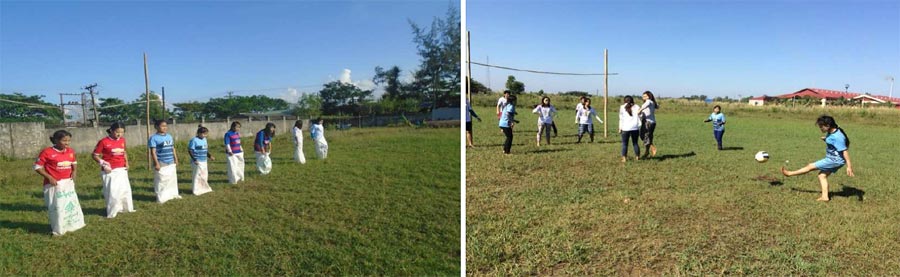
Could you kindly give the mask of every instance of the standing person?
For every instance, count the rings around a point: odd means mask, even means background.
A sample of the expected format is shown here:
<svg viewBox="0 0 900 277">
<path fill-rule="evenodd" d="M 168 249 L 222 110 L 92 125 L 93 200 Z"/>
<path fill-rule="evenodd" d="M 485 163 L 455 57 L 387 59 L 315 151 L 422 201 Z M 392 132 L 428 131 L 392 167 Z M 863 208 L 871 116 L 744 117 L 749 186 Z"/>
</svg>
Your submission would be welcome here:
<svg viewBox="0 0 900 277">
<path fill-rule="evenodd" d="M 499 98 L 496 106 L 496 110 L 497 118 L 500 119 L 504 110 L 506 105 L 507 105 L 509 96 L 512 94 L 509 90 L 505 90 L 502 94 L 504 95 Z"/>
<path fill-rule="evenodd" d="M 506 138 L 503 147 L 503 154 L 510 154 L 511 147 L 513 139 L 513 129 L 514 125 L 519 122 L 515 118 L 516 113 L 515 106 L 517 97 L 514 95 L 510 95 L 507 99 L 507 103 L 503 111 L 499 122 L 499 126 Z"/>
<path fill-rule="evenodd" d="M 470 101 L 468 98 L 466 101 L 466 137 L 467 147 L 474 147 L 473 141 L 472 128 L 472 117 L 476 118 L 479 122 L 483 121 L 481 119 L 475 112 L 470 105 Z"/>
<path fill-rule="evenodd" d="M 192 172 L 192 191 L 194 195 L 201 195 L 212 191 L 208 181 L 208 164 L 207 160 L 216 160 L 209 152 L 209 149 L 207 140 L 209 129 L 200 125 L 197 130 L 196 137 L 192 138 L 188 145 L 189 153 L 192 163 L 191 162 Z"/>
<path fill-rule="evenodd" d="M 107 131 L 108 135 L 99 141 L 94 149 L 92 157 L 101 167 L 100 175 L 103 188 L 103 195 L 106 201 L 107 218 L 114 218 L 120 212 L 135 212 L 133 201 L 132 192 L 128 175 L 128 157 L 126 151 L 126 141 L 123 136 L 125 131 L 123 123 L 115 122 Z"/>
<path fill-rule="evenodd" d="M 167 122 L 164 120 L 155 120 L 155 127 L 157 132 L 149 138 L 148 143 L 149 150 L 152 156 L 155 171 L 154 178 L 154 187 L 159 203 L 164 203 L 172 199 L 180 199 L 177 182 L 177 172 L 176 168 L 178 160 L 174 145 L 174 140 L 171 135 L 167 134 Z"/>
<path fill-rule="evenodd" d="M 538 114 L 538 129 L 536 139 L 536 144 L 539 148 L 540 144 L 542 132 L 546 133 L 547 145 L 551 145 L 550 138 L 550 132 L 552 128 L 553 118 L 557 112 L 554 106 L 550 104 L 550 97 L 544 96 L 541 101 L 541 104 L 535 107 L 532 111 L 532 113 Z"/>
<path fill-rule="evenodd" d="M 718 150 L 723 150 L 722 142 L 725 130 L 724 128 L 725 122 L 726 124 L 725 115 L 721 111 L 721 107 L 718 105 L 716 105 L 713 110 L 713 113 L 703 122 L 712 122 L 713 126 L 713 133 L 716 140 L 718 146 Z"/>
<path fill-rule="evenodd" d="M 276 128 L 274 123 L 269 122 L 265 126 L 265 128 L 256 133 L 254 144 L 254 149 L 256 160 L 257 169 L 259 170 L 262 175 L 266 175 L 270 173 L 272 166 L 271 158 L 270 158 L 272 146 L 271 141 L 275 134 L 275 130 Z"/>
<path fill-rule="evenodd" d="M 57 130 L 50 138 L 53 146 L 46 148 L 40 152 L 34 164 L 34 170 L 43 177 L 43 190 L 44 202 L 48 209 L 51 231 L 53 235 L 63 235 L 64 233 L 77 230 L 85 226 L 83 213 L 76 193 L 74 180 L 77 172 L 75 151 L 69 147 L 72 135 L 64 130 Z"/>
<path fill-rule="evenodd" d="M 298 119 L 295 122 L 294 126 L 292 130 L 294 142 L 295 143 L 294 160 L 299 163 L 303 164 L 307 163 L 306 162 L 305 156 L 303 152 L 303 138 L 302 131 L 303 121 Z"/>
<path fill-rule="evenodd" d="M 819 128 L 821 132 L 826 134 L 822 139 L 826 144 L 826 157 L 795 171 L 789 171 L 782 167 L 781 170 L 784 176 L 793 176 L 805 174 L 816 169 L 820 170 L 818 177 L 821 189 L 821 195 L 816 201 L 830 201 L 828 193 L 829 187 L 827 177 L 839 169 L 846 164 L 846 172 L 848 176 L 853 177 L 854 175 L 851 164 L 849 150 L 850 141 L 845 131 L 838 126 L 833 117 L 824 115 L 817 119 L 816 124 Z"/>
<path fill-rule="evenodd" d="M 326 159 L 328 151 L 328 144 L 325 138 L 324 133 L 324 121 L 321 117 L 316 119 L 316 124 L 313 124 L 310 129 L 311 137 L 314 140 L 316 153 L 318 158 L 322 160 Z"/>
<path fill-rule="evenodd" d="M 651 91 L 645 91 L 642 95 L 643 103 L 639 111 L 641 122 L 640 134 L 646 148 L 644 155 L 656 156 L 657 150 L 653 142 L 654 133 L 656 125 L 655 111 L 658 109 L 659 105 Z"/>
<path fill-rule="evenodd" d="M 595 118 L 599 123 L 603 124 L 603 122 L 597 115 L 595 109 L 591 107 L 591 102 L 590 98 L 584 98 L 582 107 L 577 110 L 576 120 L 579 125 L 578 138 L 577 143 L 580 143 L 584 133 L 587 132 L 590 138 L 590 142 L 594 142 L 594 136 L 593 119 Z"/>
<path fill-rule="evenodd" d="M 229 131 L 225 133 L 224 137 L 225 149 L 227 156 L 227 173 L 229 184 L 236 184 L 240 181 L 244 180 L 244 171 L 245 166 L 244 155 L 242 150 L 240 128 L 241 130 L 241 122 L 235 121 L 231 123 Z"/>
<path fill-rule="evenodd" d="M 621 159 L 624 163 L 627 159 L 628 141 L 630 138 L 635 154 L 635 160 L 640 160 L 640 148 L 637 141 L 641 122 L 637 110 L 635 110 L 633 98 L 630 96 L 624 96 L 624 103 L 619 110 L 619 124 L 618 131 L 621 135 L 622 148 L 621 151 Z"/>
</svg>

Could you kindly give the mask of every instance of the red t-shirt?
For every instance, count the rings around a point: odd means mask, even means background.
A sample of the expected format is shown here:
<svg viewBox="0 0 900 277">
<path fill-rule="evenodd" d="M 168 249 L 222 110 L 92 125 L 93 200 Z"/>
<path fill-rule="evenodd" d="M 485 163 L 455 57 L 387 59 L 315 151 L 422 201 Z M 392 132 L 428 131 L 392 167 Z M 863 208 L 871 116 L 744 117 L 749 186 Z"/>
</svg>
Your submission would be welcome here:
<svg viewBox="0 0 900 277">
<path fill-rule="evenodd" d="M 62 151 L 58 150 L 53 147 L 48 147 L 40 153 L 34 165 L 34 169 L 43 168 L 52 177 L 57 180 L 66 179 L 71 178 L 72 170 L 72 166 L 77 164 L 74 150 L 68 147 Z M 49 184 L 49 180 L 44 177 L 44 184 Z"/>
<path fill-rule="evenodd" d="M 93 153 L 96 154 L 102 154 L 101 158 L 110 164 L 111 169 L 123 168 L 126 164 L 125 155 L 126 151 L 125 138 L 114 139 L 107 136 L 98 142 Z"/>
</svg>

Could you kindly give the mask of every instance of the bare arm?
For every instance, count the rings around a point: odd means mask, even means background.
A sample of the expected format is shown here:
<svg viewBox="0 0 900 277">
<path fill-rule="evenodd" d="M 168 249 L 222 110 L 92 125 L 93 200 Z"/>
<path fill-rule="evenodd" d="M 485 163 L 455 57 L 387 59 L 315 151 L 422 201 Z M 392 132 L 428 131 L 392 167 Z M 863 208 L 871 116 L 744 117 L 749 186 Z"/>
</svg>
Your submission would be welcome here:
<svg viewBox="0 0 900 277">
<path fill-rule="evenodd" d="M 57 180 L 48 174 L 42 166 L 41 168 L 37 168 L 35 171 L 40 175 L 46 178 L 49 182 L 51 186 L 57 186 Z"/>
<path fill-rule="evenodd" d="M 77 166 L 76 164 L 72 164 L 71 167 L 72 171 L 71 175 L 71 179 L 74 181 L 76 179 L 77 171 Z"/>
<path fill-rule="evenodd" d="M 151 156 L 152 154 L 152 159 L 154 163 L 154 167 L 156 171 L 159 171 L 160 169 L 160 164 L 158 160 L 156 149 L 157 148 L 150 148 Z"/>
<path fill-rule="evenodd" d="M 843 150 L 843 156 L 846 162 L 847 169 L 846 170 L 848 176 L 854 176 L 851 163 L 849 152 L 849 150 L 845 150 L 844 152 Z"/>
</svg>

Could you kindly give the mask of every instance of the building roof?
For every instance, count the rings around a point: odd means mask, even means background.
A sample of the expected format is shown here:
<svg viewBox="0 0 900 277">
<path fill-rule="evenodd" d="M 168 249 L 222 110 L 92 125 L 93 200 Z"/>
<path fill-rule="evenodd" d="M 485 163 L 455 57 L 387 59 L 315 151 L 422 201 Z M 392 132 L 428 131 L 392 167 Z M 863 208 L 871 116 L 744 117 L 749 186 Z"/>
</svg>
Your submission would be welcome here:
<svg viewBox="0 0 900 277">
<path fill-rule="evenodd" d="M 807 97 L 831 99 L 837 99 L 842 98 L 848 99 L 856 97 L 862 95 L 867 95 L 860 93 L 855 93 L 815 88 L 805 88 L 798 91 L 791 93 L 777 96 L 778 98 L 782 98 Z M 869 95 L 867 96 L 885 101 L 889 101 L 895 103 L 900 103 L 900 98 L 895 97 L 891 98 L 887 96 L 875 95 Z"/>
</svg>

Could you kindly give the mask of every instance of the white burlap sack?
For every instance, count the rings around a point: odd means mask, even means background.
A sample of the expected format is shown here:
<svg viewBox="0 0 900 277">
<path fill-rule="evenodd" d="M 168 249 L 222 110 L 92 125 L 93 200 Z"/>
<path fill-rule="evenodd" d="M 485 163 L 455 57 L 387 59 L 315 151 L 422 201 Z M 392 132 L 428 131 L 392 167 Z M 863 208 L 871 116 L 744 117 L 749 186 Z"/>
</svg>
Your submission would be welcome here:
<svg viewBox="0 0 900 277">
<path fill-rule="evenodd" d="M 243 153 L 238 153 L 227 157 L 227 173 L 228 179 L 230 184 L 235 184 L 240 181 L 244 181 L 244 170 L 245 166 L 244 155 Z"/>
<path fill-rule="evenodd" d="M 108 174 L 101 170 L 101 178 L 103 186 L 103 195 L 106 200 L 107 214 L 107 218 L 113 218 L 120 212 L 135 212 L 132 196 L 132 192 L 129 179 L 128 178 L 128 171 L 124 168 L 117 168 L 108 173 Z"/>
<path fill-rule="evenodd" d="M 154 187 L 159 203 L 164 203 L 173 199 L 180 199 L 177 183 L 177 176 L 175 163 L 161 167 L 159 171 L 155 172 L 154 181 Z"/>
<path fill-rule="evenodd" d="M 307 163 L 306 162 L 305 156 L 302 149 L 302 141 L 300 141 L 300 143 L 295 146 L 294 156 L 294 160 L 299 163 L 303 164 Z"/>
<path fill-rule="evenodd" d="M 327 157 L 328 147 L 327 141 L 322 137 L 319 138 L 315 140 L 316 148 L 316 153 L 319 159 L 324 159 Z"/>
<path fill-rule="evenodd" d="M 272 168 L 272 164 L 271 159 L 268 154 L 260 152 L 255 152 L 257 169 L 259 170 L 262 175 L 266 175 L 270 173 Z"/>
<path fill-rule="evenodd" d="M 200 195 L 213 191 L 209 185 L 208 180 L 208 166 L 207 162 L 198 162 L 200 164 L 192 163 L 192 190 L 194 195 Z"/>
<path fill-rule="evenodd" d="M 74 186 L 74 181 L 70 179 L 57 180 L 57 186 L 51 186 L 48 184 L 44 186 L 44 197 L 45 203 L 48 209 L 50 224 L 53 235 L 62 235 L 67 232 L 75 231 L 85 226 L 84 218 Z"/>
</svg>

